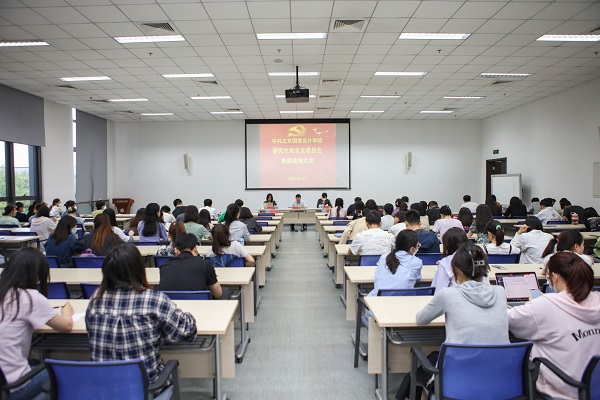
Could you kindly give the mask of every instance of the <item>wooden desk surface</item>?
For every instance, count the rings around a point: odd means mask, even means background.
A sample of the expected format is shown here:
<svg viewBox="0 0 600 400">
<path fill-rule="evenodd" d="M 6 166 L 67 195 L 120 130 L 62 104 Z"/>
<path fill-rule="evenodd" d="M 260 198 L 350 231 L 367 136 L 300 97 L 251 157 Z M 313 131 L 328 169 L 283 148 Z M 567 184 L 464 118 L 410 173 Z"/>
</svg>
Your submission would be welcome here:
<svg viewBox="0 0 600 400">
<path fill-rule="evenodd" d="M 346 228 L 346 226 L 342 226 L 326 225 L 327 226 L 323 226 L 323 229 L 326 234 L 338 232 L 336 231 L 344 231 Z"/>
<path fill-rule="evenodd" d="M 278 226 L 272 225 L 268 226 L 263 226 L 262 232 L 264 232 L 268 234 L 275 232 L 275 231 L 277 227 Z M 254 236 L 256 235 L 252 235 L 250 236 Z"/>
<path fill-rule="evenodd" d="M 379 326 L 383 328 L 390 327 L 394 327 L 398 328 L 403 327 L 413 328 L 420 327 L 443 327 L 445 324 L 445 317 L 441 316 L 437 318 L 428 325 L 416 325 L 416 316 L 417 312 L 424 308 L 434 296 L 383 296 L 381 297 L 365 297 L 365 300 L 375 319 Z"/>
<path fill-rule="evenodd" d="M 327 236 L 330 242 L 334 242 L 338 243 L 341 239 L 341 237 L 339 237 L 334 234 L 328 234 Z"/>
<path fill-rule="evenodd" d="M 159 246 L 155 245 L 149 245 L 147 246 L 136 246 L 142 255 L 143 256 L 147 256 L 156 255 L 158 250 Z M 244 246 L 251 256 L 263 256 L 266 250 L 266 246 Z M 210 246 L 198 246 L 199 255 L 204 256 L 209 252 Z"/>
<path fill-rule="evenodd" d="M 50 270 L 51 282 L 64 282 L 70 285 L 75 285 L 81 283 L 88 283 L 99 284 L 102 279 L 102 272 L 100 268 L 54 268 Z M 244 268 L 215 268 L 219 283 L 226 285 L 248 285 L 251 281 L 256 267 L 246 267 Z M 160 268 L 146 268 L 146 274 L 149 285 L 157 285 L 160 280 Z"/>
<path fill-rule="evenodd" d="M 41 236 L 0 236 L 0 245 L 5 244 L 19 244 L 37 240 L 39 239 L 43 239 L 43 237 Z"/>
<path fill-rule="evenodd" d="M 210 300 L 202 301 L 176 300 L 177 307 L 186 312 L 190 312 L 196 319 L 198 328 L 197 335 L 224 335 L 227 331 L 229 325 L 232 320 L 238 304 L 237 300 Z M 85 313 L 90 300 L 75 299 L 77 300 L 69 300 L 76 313 Z M 79 320 L 75 322 L 71 333 L 76 334 L 86 334 L 85 318 L 82 316 Z M 39 333 L 57 333 L 52 329 L 46 325 L 35 331 Z M 65 300 L 49 300 L 53 306 L 64 306 Z"/>
<path fill-rule="evenodd" d="M 574 224 L 553 224 L 551 225 L 543 225 L 543 228 L 545 232 L 551 231 L 564 230 L 585 230 L 586 226 L 582 224 L 572 225 Z M 513 226 L 516 228 L 519 228 L 523 225 L 517 224 Z"/>
</svg>

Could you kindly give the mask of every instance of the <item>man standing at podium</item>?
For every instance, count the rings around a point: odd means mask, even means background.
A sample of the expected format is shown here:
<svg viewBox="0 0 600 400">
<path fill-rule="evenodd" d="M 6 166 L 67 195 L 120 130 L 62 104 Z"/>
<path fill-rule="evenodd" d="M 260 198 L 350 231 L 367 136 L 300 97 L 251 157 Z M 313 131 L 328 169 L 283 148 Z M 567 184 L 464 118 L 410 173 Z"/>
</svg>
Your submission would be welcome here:
<svg viewBox="0 0 600 400">
<path fill-rule="evenodd" d="M 302 209 L 307 208 L 307 207 L 305 203 L 301 198 L 301 194 L 297 194 L 294 201 L 288 206 L 288 208 L 293 209 Z M 302 227 L 302 231 L 305 231 L 307 228 L 307 224 L 303 224 Z M 295 230 L 295 224 L 291 224 L 291 231 L 294 232 Z"/>
</svg>

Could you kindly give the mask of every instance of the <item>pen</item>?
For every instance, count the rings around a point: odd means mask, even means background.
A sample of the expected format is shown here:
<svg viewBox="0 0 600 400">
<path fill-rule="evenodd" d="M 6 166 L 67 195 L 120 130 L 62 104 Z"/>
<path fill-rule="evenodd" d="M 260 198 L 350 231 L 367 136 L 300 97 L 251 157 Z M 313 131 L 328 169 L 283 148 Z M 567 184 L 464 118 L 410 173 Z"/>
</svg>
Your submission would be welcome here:
<svg viewBox="0 0 600 400">
<path fill-rule="evenodd" d="M 64 306 L 55 306 L 52 308 L 57 309 L 59 309 L 63 307 Z"/>
</svg>

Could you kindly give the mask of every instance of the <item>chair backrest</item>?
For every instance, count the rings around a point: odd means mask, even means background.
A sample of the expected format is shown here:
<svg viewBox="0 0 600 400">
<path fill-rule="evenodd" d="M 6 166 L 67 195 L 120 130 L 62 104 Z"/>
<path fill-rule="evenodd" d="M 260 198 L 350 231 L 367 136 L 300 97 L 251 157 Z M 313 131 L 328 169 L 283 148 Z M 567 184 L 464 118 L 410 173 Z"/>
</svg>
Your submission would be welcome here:
<svg viewBox="0 0 600 400">
<path fill-rule="evenodd" d="M 359 266 L 375 266 L 379 260 L 381 256 L 382 255 L 359 255 Z"/>
<path fill-rule="evenodd" d="M 548 225 L 552 225 L 567 224 L 568 222 L 569 221 L 565 221 L 559 220 L 561 221 L 547 221 L 546 224 Z"/>
<path fill-rule="evenodd" d="M 212 300 L 212 294 L 210 290 L 201 290 L 199 291 L 161 291 L 165 294 L 172 300 Z"/>
<path fill-rule="evenodd" d="M 592 291 L 600 292 L 600 286 L 593 286 Z"/>
<path fill-rule="evenodd" d="M 9 224 L 0 224 L 0 228 L 17 228 L 21 227 L 19 225 Z"/>
<path fill-rule="evenodd" d="M 74 268 L 101 268 L 103 262 L 105 258 L 104 256 L 100 256 L 96 257 L 72 257 Z"/>
<path fill-rule="evenodd" d="M 258 214 L 258 217 L 271 217 L 275 216 L 275 213 L 267 212 L 263 212 Z"/>
<path fill-rule="evenodd" d="M 135 241 L 134 244 L 137 246 L 155 246 L 159 245 L 159 242 L 154 242 L 150 241 L 148 242 L 144 241 L 144 242 L 139 241 Z"/>
<path fill-rule="evenodd" d="M 257 224 L 261 226 L 268 226 L 268 222 L 257 220 Z"/>
<path fill-rule="evenodd" d="M 272 218 L 274 217 L 267 215 L 262 215 L 262 214 L 254 218 L 258 221 L 263 220 L 261 221 L 266 221 L 274 219 Z"/>
<path fill-rule="evenodd" d="M 166 262 L 175 257 L 173 256 L 166 256 L 154 255 L 154 263 L 156 267 L 160 267 L 162 265 Z"/>
<path fill-rule="evenodd" d="M 82 224 L 78 224 L 76 225 L 77 231 L 77 239 L 81 240 L 82 238 L 83 240 L 84 232 L 84 226 Z"/>
<path fill-rule="evenodd" d="M 475 345 L 442 343 L 437 367 L 440 371 L 439 384 L 440 390 L 439 397 L 465 400 L 496 399 L 507 399 L 527 395 L 528 389 L 528 370 L 529 356 L 532 346 L 532 341 L 500 345 Z"/>
<path fill-rule="evenodd" d="M 415 288 L 403 289 L 380 289 L 377 294 L 379 296 L 430 296 L 434 295 L 435 291 L 435 287 L 413 287 Z"/>
<path fill-rule="evenodd" d="M 345 220 L 334 220 L 333 222 L 333 226 L 344 226 L 348 225 L 349 221 L 344 219 Z"/>
<path fill-rule="evenodd" d="M 594 355 L 591 359 L 586 368 L 583 374 L 582 381 L 586 386 L 587 396 L 586 400 L 595 400 L 600 399 L 600 355 Z"/>
<path fill-rule="evenodd" d="M 80 283 L 80 286 L 83 296 L 84 299 L 91 299 L 96 290 L 99 288 L 99 284 L 85 283 Z"/>
<path fill-rule="evenodd" d="M 143 362 L 139 359 L 134 360 L 98 362 L 56 360 L 46 358 L 45 362 L 48 368 L 51 384 L 51 397 L 59 399 L 70 399 L 99 398 L 115 400 L 138 399 L 148 399 L 147 389 L 148 385 L 148 380 Z"/>
<path fill-rule="evenodd" d="M 345 217 L 339 217 L 329 216 L 329 218 L 327 219 L 335 221 L 338 220 L 347 220 L 347 218 Z"/>
<path fill-rule="evenodd" d="M 518 254 L 489 254 L 487 255 L 488 259 L 489 264 L 518 264 L 519 262 L 520 257 L 520 253 L 516 253 Z"/>
<path fill-rule="evenodd" d="M 58 259 L 56 256 L 50 256 L 46 255 L 46 258 L 50 266 L 50 268 L 59 268 L 60 266 Z"/>
<path fill-rule="evenodd" d="M 10 230 L 4 229 L 0 229 L 0 236 L 13 236 L 13 232 Z"/>
<path fill-rule="evenodd" d="M 207 258 L 215 268 L 224 267 L 245 267 L 245 258 L 236 256 L 232 254 L 221 254 L 223 255 L 215 256 L 207 257 Z"/>
<path fill-rule="evenodd" d="M 37 236 L 39 235 L 35 232 L 31 231 L 15 231 L 13 232 L 12 232 L 14 236 Z"/>
<path fill-rule="evenodd" d="M 442 253 L 421 253 L 417 252 L 416 257 L 422 260 L 423 265 L 436 265 L 436 262 L 442 259 L 443 257 Z"/>
<path fill-rule="evenodd" d="M 70 299 L 70 292 L 68 286 L 65 282 L 48 282 L 48 294 L 47 299 Z M 38 283 L 37 287 L 38 291 L 40 289 L 40 285 Z"/>
</svg>

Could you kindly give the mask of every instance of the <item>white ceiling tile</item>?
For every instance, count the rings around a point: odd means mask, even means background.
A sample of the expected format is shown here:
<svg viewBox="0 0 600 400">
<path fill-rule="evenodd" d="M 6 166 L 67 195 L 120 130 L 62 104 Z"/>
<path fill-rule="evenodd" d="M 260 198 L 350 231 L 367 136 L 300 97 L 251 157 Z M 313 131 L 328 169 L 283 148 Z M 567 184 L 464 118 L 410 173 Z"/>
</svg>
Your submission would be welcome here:
<svg viewBox="0 0 600 400">
<path fill-rule="evenodd" d="M 506 35 L 502 34 L 479 34 L 475 35 L 472 35 L 464 41 L 464 45 L 471 46 L 476 45 L 474 46 L 485 45 L 493 45 L 502 39 Z"/>
<path fill-rule="evenodd" d="M 70 23 L 87 23 L 90 21 L 73 7 L 45 7 L 43 8 L 34 8 L 35 11 L 53 23 L 57 24 Z"/>
<path fill-rule="evenodd" d="M 108 35 L 112 37 L 127 36 L 139 36 L 144 34 L 139 27 L 135 24 L 131 22 L 122 22 L 120 23 L 97 23 L 96 25 L 101 29 Z"/>
<path fill-rule="evenodd" d="M 402 31 L 409 20 L 408 18 L 388 18 L 390 19 L 382 18 L 371 18 L 367 26 L 366 32 L 393 32 L 398 35 Z"/>
<path fill-rule="evenodd" d="M 59 25 L 60 28 L 77 38 L 103 38 L 107 36 L 106 33 L 94 25 L 89 23 L 87 24 L 65 24 Z"/>
<path fill-rule="evenodd" d="M 388 53 L 392 46 L 393 45 L 383 45 L 369 44 L 371 45 L 364 44 L 359 47 L 357 51 L 356 49 L 356 54 L 360 55 L 375 54 L 380 54 L 384 55 Z"/>
<path fill-rule="evenodd" d="M 17 40 L 32 39 L 36 39 L 36 37 L 30 33 L 19 27 L 14 25 L 12 26 L 0 26 L 0 37 L 5 40 Z M 3 51 L 17 51 L 20 49 L 14 48 L 3 48 Z"/>
<path fill-rule="evenodd" d="M 561 21 L 531 20 L 525 21 L 522 25 L 515 29 L 512 33 L 519 34 L 535 34 L 539 36 L 543 35 L 550 31 L 554 28 L 560 25 Z"/>
<path fill-rule="evenodd" d="M 159 5 L 153 4 L 146 4 L 142 5 L 122 5 L 118 8 L 131 20 L 137 22 L 157 22 L 164 21 L 168 20 L 168 18 Z"/>
<path fill-rule="evenodd" d="M 247 7 L 245 2 L 221 2 L 219 3 L 205 3 L 204 6 L 209 16 L 212 20 L 225 19 L 245 19 L 249 18 Z"/>
<path fill-rule="evenodd" d="M 210 19 L 203 5 L 195 2 L 187 4 L 161 4 L 161 9 L 166 13 L 170 20 L 176 21 L 193 21 Z"/>
<path fill-rule="evenodd" d="M 569 1 L 564 3 L 556 3 L 550 4 L 545 8 L 534 16 L 533 15 L 533 19 L 548 20 L 555 20 L 559 21 L 571 18 L 590 7 L 590 2 L 573 2 Z M 600 19 L 600 14 L 597 14 L 596 17 Z"/>
<path fill-rule="evenodd" d="M 294 55 L 299 54 L 324 54 L 325 52 L 325 45 L 314 45 L 306 44 L 298 45 L 294 44 L 293 47 L 293 51 Z"/>
<path fill-rule="evenodd" d="M 423 1 L 415 12 L 412 17 L 415 18 L 449 18 L 462 6 L 462 2 L 431 1 Z"/>
<path fill-rule="evenodd" d="M 76 7 L 77 12 L 78 11 L 86 17 L 92 22 L 127 22 L 128 18 L 120 11 L 118 7 L 114 6 L 88 6 L 86 7 Z"/>
<path fill-rule="evenodd" d="M 32 9 L 28 8 L 6 8 L 8 9 L 3 9 L 1 14 L 4 19 L 16 25 L 24 26 L 27 25 L 44 25 L 50 23 L 47 19 L 43 17 Z"/>
<path fill-rule="evenodd" d="M 231 55 L 227 48 L 224 46 L 198 46 L 194 48 L 194 49 L 197 54 L 198 55 L 202 57 L 205 56 L 227 56 Z"/>
<path fill-rule="evenodd" d="M 473 33 L 477 31 L 486 21 L 485 19 L 451 19 L 445 24 L 441 30 L 441 32 L 450 33 Z"/>
<path fill-rule="evenodd" d="M 290 32 L 292 28 L 290 19 L 253 19 L 252 22 L 253 32 L 260 33 L 271 33 Z M 264 39 L 260 42 L 266 42 Z"/>
<path fill-rule="evenodd" d="M 494 15 L 494 19 L 520 19 L 524 20 L 532 17 L 546 7 L 548 3 L 544 2 L 512 2 L 503 7 L 499 12 Z"/>
<path fill-rule="evenodd" d="M 379 1 L 377 5 L 373 14 L 373 18 L 407 18 L 412 16 L 418 7 L 421 2 L 419 1 L 404 1 L 400 2 L 384 1 Z"/>
<path fill-rule="evenodd" d="M 345 45 L 360 44 L 362 39 L 363 33 L 329 33 L 327 40 L 327 44 L 335 44 L 333 45 L 340 44 Z"/>
<path fill-rule="evenodd" d="M 337 0 L 334 4 L 332 15 L 332 17 L 337 18 L 352 18 L 371 17 L 375 8 L 377 1 L 353 1 Z"/>
<path fill-rule="evenodd" d="M 255 34 L 220 34 L 221 38 L 226 45 L 254 45 L 258 44 Z"/>
<path fill-rule="evenodd" d="M 563 23 L 554 29 L 547 33 L 549 34 L 585 34 L 590 33 L 590 31 L 598 27 L 598 19 L 593 21 L 568 21 Z"/>
<path fill-rule="evenodd" d="M 216 46 L 223 45 L 223 41 L 221 40 L 221 36 L 214 34 L 208 35 L 186 35 L 187 41 L 193 46 Z"/>
<path fill-rule="evenodd" d="M 291 2 L 291 19 L 302 18 L 330 18 L 332 15 L 333 5 L 334 1 L 295 1 L 295 0 Z"/>
<path fill-rule="evenodd" d="M 525 22 L 522 20 L 489 20 L 479 28 L 476 33 L 479 34 L 508 33 L 510 33 Z"/>
<path fill-rule="evenodd" d="M 507 2 L 493 1 L 466 1 L 461 7 L 453 16 L 453 18 L 490 18 L 503 7 L 507 4 Z"/>
<path fill-rule="evenodd" d="M 422 41 L 418 41 L 422 43 L 420 45 L 414 41 L 410 41 L 416 44 L 397 44 L 392 46 L 388 54 L 397 55 L 416 55 L 420 53 L 424 49 L 425 45 Z"/>
<path fill-rule="evenodd" d="M 508 34 L 502 38 L 502 39 L 495 43 L 495 46 L 526 46 L 535 43 L 535 40 L 540 36 L 536 35 L 516 34 Z"/>
<path fill-rule="evenodd" d="M 32 25 L 28 26 L 23 26 L 23 29 L 32 34 L 36 37 L 48 41 L 57 38 L 71 38 L 71 35 L 55 25 Z"/>
<path fill-rule="evenodd" d="M 262 18 L 290 18 L 290 5 L 288 1 L 269 2 L 265 1 L 260 1 L 256 2 L 248 2 L 247 5 L 249 13 L 251 18 L 255 19 Z"/>
<path fill-rule="evenodd" d="M 423 32 L 438 32 L 446 24 L 447 20 L 445 19 L 436 19 L 422 18 L 418 19 L 412 18 L 414 19 L 410 19 L 404 28 L 404 32 L 410 32 L 414 33 Z"/>
<path fill-rule="evenodd" d="M 327 44 L 325 49 L 325 53 L 328 54 L 355 54 L 359 48 L 359 45 L 341 45 Z M 384 47 L 389 47 L 388 45 L 384 45 Z M 372 47 L 381 47 L 379 46 L 370 46 Z M 365 48 L 369 47 L 369 46 L 365 46 Z"/>
<path fill-rule="evenodd" d="M 295 18 L 291 20 L 292 32 L 327 32 L 329 29 L 330 19 L 295 19 Z"/>
<path fill-rule="evenodd" d="M 76 39 L 55 39 L 51 41 L 53 46 L 54 47 L 60 50 L 82 50 L 90 48 L 82 42 Z"/>
<path fill-rule="evenodd" d="M 81 41 L 91 48 L 98 50 L 101 49 L 119 49 L 123 46 L 111 38 L 82 38 Z"/>
</svg>

